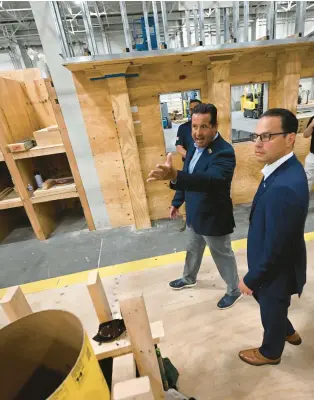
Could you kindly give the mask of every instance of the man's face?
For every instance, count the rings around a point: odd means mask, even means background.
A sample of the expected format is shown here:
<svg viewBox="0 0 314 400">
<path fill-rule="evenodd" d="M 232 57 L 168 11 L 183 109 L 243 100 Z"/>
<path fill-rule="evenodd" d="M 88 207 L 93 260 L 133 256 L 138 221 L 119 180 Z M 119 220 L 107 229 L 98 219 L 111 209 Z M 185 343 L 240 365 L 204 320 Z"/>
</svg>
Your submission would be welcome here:
<svg viewBox="0 0 314 400">
<path fill-rule="evenodd" d="M 194 141 L 198 147 L 204 148 L 208 146 L 213 140 L 217 132 L 217 125 L 211 125 L 211 114 L 192 114 L 192 136 Z"/>
<path fill-rule="evenodd" d="M 189 108 L 190 114 L 191 116 L 193 109 L 200 103 L 197 102 L 190 102 Z"/>
<path fill-rule="evenodd" d="M 285 136 L 283 135 L 272 136 L 269 141 L 262 142 L 259 137 L 255 143 L 255 153 L 257 160 L 265 164 L 271 164 L 287 154 L 292 151 L 295 140 L 295 134 L 289 134 Z M 283 132 L 283 130 L 280 117 L 266 117 L 261 118 L 258 122 L 256 130 L 256 134 L 260 135 L 264 133 L 278 133 Z"/>
</svg>

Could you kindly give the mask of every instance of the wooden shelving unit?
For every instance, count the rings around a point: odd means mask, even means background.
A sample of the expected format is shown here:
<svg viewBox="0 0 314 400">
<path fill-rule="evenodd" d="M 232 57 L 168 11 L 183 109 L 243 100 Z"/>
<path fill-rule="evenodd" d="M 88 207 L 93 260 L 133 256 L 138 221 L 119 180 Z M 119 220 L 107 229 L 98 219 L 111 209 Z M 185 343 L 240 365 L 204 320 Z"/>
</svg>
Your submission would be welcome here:
<svg viewBox="0 0 314 400">
<path fill-rule="evenodd" d="M 3 199 L 0 202 L 0 210 L 3 210 L 18 207 L 23 207 L 23 203 L 21 198 L 13 191 Z"/>
<path fill-rule="evenodd" d="M 60 145 L 55 145 L 43 147 L 37 146 L 25 152 L 13 153 L 13 157 L 16 161 L 17 160 L 28 158 L 38 157 L 42 156 L 58 154 L 67 153 L 63 144 L 58 144 Z"/>
<path fill-rule="evenodd" d="M 0 72 L 0 162 L 0 191 L 5 188 L 15 186 L 15 191 L 11 193 L 0 201 L 0 242 L 4 239 L 16 225 L 21 217 L 28 219 L 37 238 L 41 240 L 47 239 L 57 226 L 59 218 L 63 210 L 78 206 L 83 211 L 87 225 L 90 230 L 96 229 L 89 207 L 86 196 L 61 111 L 52 82 L 48 80 L 39 79 L 39 71 L 35 69 L 27 70 L 27 74 L 21 71 L 12 71 L 9 76 Z M 26 190 L 30 184 L 36 191 L 37 187 L 34 175 L 34 171 L 39 171 L 44 179 L 69 177 L 73 176 L 74 180 L 73 188 L 68 189 L 50 188 L 44 196 L 35 197 L 32 191 Z M 45 146 L 37 146 L 27 151 L 13 153 L 9 151 L 8 145 L 28 139 L 34 139 L 39 130 L 42 135 L 48 134 L 44 138 Z M 49 141 L 52 130 L 59 138 Z M 16 208 L 19 212 L 9 209 Z"/>
</svg>

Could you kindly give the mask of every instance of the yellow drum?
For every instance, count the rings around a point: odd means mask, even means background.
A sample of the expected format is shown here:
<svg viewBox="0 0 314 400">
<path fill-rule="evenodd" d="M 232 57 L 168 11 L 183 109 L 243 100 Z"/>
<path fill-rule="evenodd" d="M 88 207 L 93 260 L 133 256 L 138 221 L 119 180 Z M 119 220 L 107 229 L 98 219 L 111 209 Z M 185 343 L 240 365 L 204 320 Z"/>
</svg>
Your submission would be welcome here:
<svg viewBox="0 0 314 400">
<path fill-rule="evenodd" d="M 3 328 L 0 332 L 0 384 L 1 400 L 101 400 L 110 400 L 110 395 L 107 385 L 92 349 L 88 338 L 79 319 L 72 314 L 64 311 L 54 310 L 48 310 L 29 315 Z"/>
</svg>

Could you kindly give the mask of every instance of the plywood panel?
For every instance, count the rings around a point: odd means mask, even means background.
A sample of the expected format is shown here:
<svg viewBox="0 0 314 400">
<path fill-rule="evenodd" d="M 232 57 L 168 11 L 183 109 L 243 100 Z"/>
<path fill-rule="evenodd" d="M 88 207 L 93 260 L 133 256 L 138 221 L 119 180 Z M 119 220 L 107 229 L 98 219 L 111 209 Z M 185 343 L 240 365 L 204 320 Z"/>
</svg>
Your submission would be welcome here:
<svg viewBox="0 0 314 400">
<path fill-rule="evenodd" d="M 114 78 L 108 80 L 108 85 L 118 133 L 121 149 L 121 153 L 123 158 L 133 212 L 135 224 L 137 228 L 148 228 L 151 226 L 148 209 L 146 196 L 140 162 L 135 134 L 126 82 L 124 77 Z"/>
<path fill-rule="evenodd" d="M 251 202 L 256 192 L 256 190 L 262 178 L 261 170 L 263 167 L 263 165 L 257 162 L 254 151 L 254 142 L 246 142 L 244 143 L 239 143 L 234 145 L 235 152 L 237 164 L 235 171 L 234 177 L 232 182 L 231 195 L 234 204 L 248 203 Z"/>
<path fill-rule="evenodd" d="M 38 129 L 39 126 L 34 112 L 33 108 L 28 105 L 26 96 L 23 90 L 22 83 L 8 79 L 0 78 L 0 106 L 3 110 L 6 119 L 12 136 L 15 142 L 27 139 L 33 137 L 33 131 Z"/>
<path fill-rule="evenodd" d="M 33 109 L 40 129 L 48 127 L 52 125 L 56 125 L 56 120 L 52 106 L 49 100 L 48 92 L 45 83 L 44 78 L 39 80 L 27 81 L 22 84 L 27 100 L 27 102 Z"/>
<path fill-rule="evenodd" d="M 0 77 L 1 77 L 18 81 L 23 82 L 33 81 L 34 80 L 41 79 L 41 72 L 39 69 L 35 68 L 29 68 L 25 69 L 19 70 L 4 71 L 0 71 Z"/>
<path fill-rule="evenodd" d="M 276 106 L 288 109 L 294 113 L 296 113 L 297 109 L 298 92 L 300 76 L 301 66 L 301 61 L 300 56 L 297 52 L 288 51 L 278 54 L 277 59 L 276 91 L 276 95 L 277 99 Z"/>
<path fill-rule="evenodd" d="M 111 102 L 106 80 L 90 81 L 85 75 L 85 73 L 77 73 L 74 77 L 74 81 L 77 91 L 94 159 L 96 168 L 107 209 L 112 226 L 118 226 L 134 224 L 134 220 L 124 167 L 117 133 L 112 111 Z"/>
<path fill-rule="evenodd" d="M 160 111 L 159 94 L 196 89 L 200 89 L 202 101 L 212 101 L 219 109 L 220 130 L 225 138 L 230 141 L 230 85 L 247 84 L 251 82 L 269 82 L 269 107 L 282 106 L 295 111 L 297 102 L 298 80 L 300 76 L 314 76 L 314 43 L 295 43 L 275 45 L 270 42 L 265 44 L 251 45 L 249 47 L 216 49 L 185 53 L 179 55 L 168 54 L 152 57 L 125 55 L 125 60 L 111 60 L 70 66 L 76 70 L 91 68 L 114 68 L 115 64 L 129 63 L 132 58 L 132 67 L 137 67 L 138 78 L 127 78 L 128 91 L 131 105 L 135 105 L 139 108 L 131 117 L 141 122 L 135 126 L 142 171 L 144 178 L 157 163 L 164 162 L 166 154 Z M 116 212 L 128 203 L 122 203 L 120 190 L 124 187 L 121 160 L 117 155 L 118 149 L 112 116 L 112 109 L 107 105 L 96 110 L 90 102 L 89 92 L 96 103 L 107 90 L 105 81 L 94 81 L 95 85 L 86 88 L 84 95 L 81 94 L 81 104 L 99 124 L 97 131 L 101 132 L 101 127 L 105 122 L 107 129 L 107 139 L 106 143 L 100 135 L 90 136 L 90 140 L 97 142 L 98 152 L 94 162 L 100 163 L 99 167 L 112 164 L 116 172 L 117 186 L 111 194 L 109 201 L 112 212 Z M 232 195 L 235 203 L 251 202 L 261 178 L 261 166 L 256 162 L 251 143 L 239 143 L 234 146 L 237 159 L 237 165 L 232 187 Z M 169 208 L 174 193 L 169 189 L 168 182 L 155 182 L 150 184 L 144 183 L 151 219 L 168 217 Z M 308 150 L 308 142 L 298 137 L 295 150 L 302 162 Z M 102 177 L 104 188 L 111 182 Z M 208 67 L 210 71 L 207 77 Z M 109 154 L 105 150 L 110 149 Z"/>
<path fill-rule="evenodd" d="M 218 128 L 221 135 L 226 141 L 231 142 L 231 116 L 230 109 L 231 99 L 230 76 L 229 78 L 230 68 L 230 62 L 224 62 L 222 63 L 214 63 L 209 65 L 207 71 L 208 92 L 208 96 L 209 102 L 213 104 L 217 107 L 218 115 Z"/>
</svg>

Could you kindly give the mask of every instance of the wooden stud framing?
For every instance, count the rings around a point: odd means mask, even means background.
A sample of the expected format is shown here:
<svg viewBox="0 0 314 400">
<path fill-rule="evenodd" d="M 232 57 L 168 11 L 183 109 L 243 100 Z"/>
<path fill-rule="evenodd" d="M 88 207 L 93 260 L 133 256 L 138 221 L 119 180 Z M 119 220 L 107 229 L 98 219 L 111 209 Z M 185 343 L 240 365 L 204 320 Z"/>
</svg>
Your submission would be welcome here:
<svg viewBox="0 0 314 400">
<path fill-rule="evenodd" d="M 164 394 L 162 382 L 158 363 L 149 322 L 145 304 L 143 296 L 135 298 L 127 299 L 120 301 L 120 305 L 121 311 L 127 330 L 131 343 L 134 355 L 139 372 L 141 376 L 149 376 L 155 400 L 164 399 Z"/>
<path fill-rule="evenodd" d="M 112 319 L 112 315 L 110 307 L 104 288 L 97 270 L 93 270 L 95 271 L 90 272 L 88 276 L 88 280 L 87 287 L 91 298 L 100 324 L 106 322 L 110 321 Z"/>
<path fill-rule="evenodd" d="M 217 107 L 218 115 L 218 128 L 220 133 L 223 138 L 229 142 L 231 142 L 231 118 L 230 107 L 231 91 L 229 75 L 230 73 L 230 61 L 226 61 L 222 62 L 214 62 L 209 65 L 207 69 L 208 95 L 209 102 L 213 104 Z"/>
<path fill-rule="evenodd" d="M 230 89 L 232 85 L 242 85 L 265 82 L 269 84 L 269 108 L 278 107 L 286 107 L 292 111 L 296 111 L 299 78 L 314 76 L 314 41 L 309 38 L 297 40 L 259 42 L 248 46 L 226 45 L 222 48 L 201 51 L 176 53 L 157 53 L 153 56 L 126 54 L 117 59 L 106 56 L 104 60 L 67 64 L 66 67 L 73 72 L 74 78 L 86 74 L 92 77 L 102 77 L 109 73 L 128 73 L 132 70 L 140 76 L 133 78 L 126 78 L 128 96 L 132 105 L 139 107 L 136 116 L 136 131 L 138 151 L 142 173 L 144 178 L 157 163 L 164 161 L 166 152 L 161 121 L 159 99 L 160 94 L 196 89 L 200 89 L 202 101 L 214 103 L 218 109 L 219 130 L 225 139 L 231 143 Z M 237 162 L 232 189 L 232 197 L 234 204 L 251 202 L 257 186 L 261 178 L 260 167 L 255 158 L 251 142 L 234 144 Z M 108 97 L 108 84 L 110 79 L 113 83 L 122 78 L 98 79 L 89 84 L 85 82 L 83 91 L 77 89 L 91 142 L 98 142 L 103 138 L 101 129 L 95 129 L 95 119 L 107 122 L 108 118 L 114 111 L 112 106 L 103 100 L 102 107 L 98 107 L 101 92 Z M 150 220 L 168 217 L 168 211 L 173 195 L 167 182 L 156 182 L 148 185 L 144 182 Z M 96 166 L 104 192 L 112 183 L 113 173 L 104 176 L 102 167 L 111 156 L 109 151 L 102 154 L 102 164 Z M 296 154 L 302 162 L 308 149 L 308 140 L 298 137 L 295 149 Z M 126 170 L 119 169 L 119 178 L 124 181 L 127 167 L 121 146 L 121 157 Z M 119 198 L 112 189 L 109 199 L 119 203 Z M 112 136 L 116 135 L 111 120 L 107 130 Z M 99 108 L 92 119 L 89 115 L 93 110 L 90 104 Z M 108 212 L 111 219 L 116 210 L 113 206 Z M 119 225 L 126 225 L 127 219 L 123 214 L 123 222 L 119 221 Z M 98 163 L 99 155 L 95 154 L 95 163 Z M 127 117 L 132 121 L 132 114 Z"/>
<path fill-rule="evenodd" d="M 56 92 L 52 84 L 51 80 L 46 80 L 46 86 L 48 93 L 54 112 L 57 123 L 67 155 L 72 174 L 73 176 L 80 199 L 84 214 L 89 230 L 95 230 L 95 226 L 86 195 L 78 168 L 77 164 L 67 130 L 60 106 L 56 100 L 57 100 Z"/>
<path fill-rule="evenodd" d="M 109 78 L 108 81 L 108 85 L 109 89 L 118 132 L 122 155 L 124 162 L 126 174 L 128 181 L 131 200 L 136 227 L 140 229 L 151 227 L 150 219 L 140 162 L 137 145 L 127 86 L 125 77 Z"/>
<path fill-rule="evenodd" d="M 298 92 L 300 78 L 301 64 L 300 55 L 294 51 L 287 51 L 282 53 L 278 54 L 277 61 L 276 89 L 276 107 L 287 108 L 295 114 L 297 110 Z"/>
<path fill-rule="evenodd" d="M 0 302 L 1 306 L 3 310 L 10 322 L 13 322 L 30 314 L 32 314 L 32 310 L 23 293 L 19 286 L 15 286 L 7 289 L 6 293 Z"/>
</svg>

